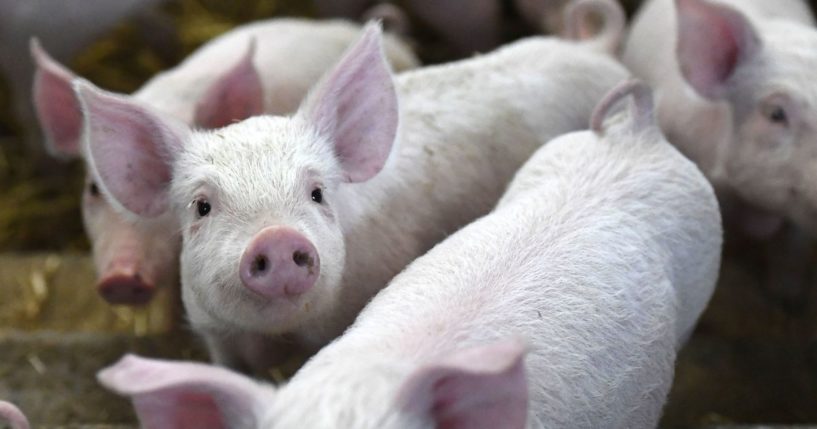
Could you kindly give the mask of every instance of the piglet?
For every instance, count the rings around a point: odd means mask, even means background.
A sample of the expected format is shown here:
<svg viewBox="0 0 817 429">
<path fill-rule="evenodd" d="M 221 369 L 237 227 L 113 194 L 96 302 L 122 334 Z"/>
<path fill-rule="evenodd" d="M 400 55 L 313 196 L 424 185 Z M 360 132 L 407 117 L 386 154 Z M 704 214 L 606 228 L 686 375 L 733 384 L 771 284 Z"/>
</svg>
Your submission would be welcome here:
<svg viewBox="0 0 817 429">
<path fill-rule="evenodd" d="M 817 90 L 811 77 L 817 67 L 817 32 L 807 4 L 800 0 L 770 1 L 760 0 L 652 0 L 644 5 L 635 20 L 625 48 L 624 61 L 634 73 L 657 89 L 659 119 L 670 141 L 701 168 L 718 191 L 728 229 L 755 240 L 754 246 L 764 246 L 787 235 L 786 220 L 813 234 L 817 231 L 817 109 L 813 102 L 817 97 Z M 792 287 L 778 285 L 774 275 L 767 282 L 776 297 L 802 302 L 802 298 L 785 296 Z M 793 253 L 784 259 L 804 257 Z M 770 266 L 769 271 L 786 271 Z"/>
<path fill-rule="evenodd" d="M 149 106 L 164 116 L 204 128 L 217 128 L 264 112 L 286 114 L 295 110 L 308 90 L 360 34 L 360 26 L 340 20 L 319 22 L 300 19 L 273 19 L 243 26 L 217 38 L 200 48 L 180 65 L 156 76 L 129 98 Z M 138 222 L 115 211 L 107 197 L 101 194 L 98 184 L 89 175 L 82 198 L 83 220 L 93 248 L 95 264 L 99 278 L 98 291 L 109 303 L 136 305 L 148 303 L 157 289 L 178 283 L 179 225 L 172 216 L 161 217 L 149 222 Z M 79 102 L 70 85 L 76 76 L 49 56 L 35 39 L 30 46 L 37 67 L 33 90 L 36 109 L 51 153 L 64 158 L 83 157 L 79 143 L 82 126 L 82 116 Z M 387 37 L 387 56 L 397 71 L 415 67 L 417 61 L 410 49 L 395 38 Z"/>
<path fill-rule="evenodd" d="M 758 235 L 769 235 L 785 216 L 806 227 L 817 230 L 817 111 L 811 102 L 817 95 L 810 76 L 817 66 L 817 52 L 812 51 L 817 39 L 812 17 L 805 2 L 794 0 L 771 2 L 760 0 L 726 1 L 692 0 L 654 0 L 647 3 L 636 18 L 625 48 L 624 62 L 638 75 L 657 88 L 659 119 L 669 138 L 682 152 L 696 162 L 719 191 L 733 193 L 759 208 L 758 215 L 766 220 L 753 222 Z"/>
<path fill-rule="evenodd" d="M 597 107 L 591 130 L 561 136 L 541 149 L 521 169 L 494 211 L 455 233 L 412 264 L 377 295 L 343 336 L 322 350 L 283 387 L 276 389 L 220 368 L 200 364 L 157 361 L 128 356 L 98 375 L 99 382 L 118 393 L 132 398 L 143 427 L 184 427 L 179 422 L 196 422 L 200 427 L 397 429 L 402 428 L 656 428 L 672 379 L 676 352 L 710 298 L 718 271 L 721 240 L 720 217 L 713 190 L 700 171 L 665 140 L 653 119 L 651 92 L 642 84 L 630 82 L 618 87 Z M 630 113 L 613 115 L 615 104 L 632 96 Z"/>
<path fill-rule="evenodd" d="M 13 404 L 5 401 L 0 400 L 0 422 L 5 422 L 9 425 L 11 429 L 29 429 L 30 427 L 28 420 L 19 408 Z"/>
<path fill-rule="evenodd" d="M 294 116 L 260 116 L 211 132 L 197 132 L 137 102 L 106 93 L 80 82 L 75 86 L 85 115 L 85 138 L 91 169 L 104 191 L 125 210 L 146 218 L 174 215 L 181 226 L 183 241 L 181 272 L 183 301 L 193 328 L 204 336 L 216 363 L 261 373 L 299 347 L 310 354 L 342 332 L 354 319 L 365 303 L 408 263 L 466 223 L 490 210 L 515 172 L 546 138 L 584 127 L 597 101 L 628 73 L 616 61 L 579 43 L 539 37 L 516 42 L 491 54 L 455 63 L 408 72 L 394 79 L 383 55 L 379 26 L 369 25 L 361 38 L 315 88 Z"/>
</svg>

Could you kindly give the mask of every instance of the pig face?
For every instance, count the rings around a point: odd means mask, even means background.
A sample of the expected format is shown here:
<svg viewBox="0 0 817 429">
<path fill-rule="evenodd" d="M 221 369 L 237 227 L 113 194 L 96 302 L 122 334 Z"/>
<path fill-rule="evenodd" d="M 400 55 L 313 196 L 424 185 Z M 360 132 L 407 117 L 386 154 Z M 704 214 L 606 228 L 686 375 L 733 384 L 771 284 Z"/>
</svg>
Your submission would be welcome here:
<svg viewBox="0 0 817 429">
<path fill-rule="evenodd" d="M 82 197 L 82 210 L 84 226 L 92 245 L 94 263 L 98 278 L 98 293 L 110 303 L 136 305 L 148 303 L 156 290 L 161 287 L 170 287 L 178 282 L 178 263 L 180 243 L 178 229 L 174 220 L 168 216 L 148 222 L 138 222 L 118 213 L 101 192 L 98 185 L 89 176 Z"/>
<path fill-rule="evenodd" d="M 149 302 L 158 287 L 165 287 L 176 282 L 178 261 L 178 239 L 174 224 L 164 225 L 157 223 L 141 227 L 116 212 L 91 176 L 87 175 L 81 205 L 84 224 L 93 251 L 98 280 L 97 288 L 102 297 L 112 304 L 140 305 Z M 79 143 L 82 123 L 79 103 L 71 87 L 71 81 L 77 77 L 54 60 L 33 40 L 31 44 L 32 55 L 37 65 L 33 90 L 34 102 L 40 122 L 47 138 L 47 145 L 51 153 L 62 158 L 78 158 L 82 156 Z"/>
<path fill-rule="evenodd" d="M 413 429 L 449 427 L 522 429 L 527 421 L 528 391 L 524 368 L 524 347 L 516 339 L 457 351 L 443 358 L 433 359 L 415 368 L 390 362 L 378 364 L 366 361 L 369 356 L 356 360 L 355 366 L 343 366 L 348 360 L 336 360 L 340 368 L 326 366 L 297 377 L 280 389 L 258 383 L 222 368 L 202 364 L 161 361 L 128 356 L 98 374 L 98 379 L 107 388 L 131 398 L 143 427 L 274 428 L 304 428 Z"/>
<path fill-rule="evenodd" d="M 720 155 L 727 182 L 741 197 L 763 209 L 787 216 L 813 231 L 817 231 L 817 138 L 817 91 L 810 82 L 817 63 L 813 48 L 817 43 L 817 30 L 797 24 L 775 21 L 756 26 L 740 13 L 726 6 L 713 4 L 702 0 L 678 0 L 679 37 L 678 42 L 678 59 L 685 79 L 702 97 L 728 102 L 732 115 L 731 138 Z"/>
<path fill-rule="evenodd" d="M 85 230 L 91 243 L 98 280 L 97 288 L 102 297 L 112 304 L 142 305 L 148 303 L 157 289 L 177 285 L 180 241 L 177 223 L 172 216 L 167 215 L 149 222 L 137 222 L 131 217 L 117 212 L 94 178 L 89 174 L 86 179 L 81 205 Z M 48 150 L 57 157 L 70 159 L 84 157 L 80 147 L 82 114 L 79 101 L 70 84 L 78 77 L 48 56 L 36 40 L 31 41 L 31 54 L 37 66 L 34 82 L 33 95 L 37 114 L 46 136 Z M 251 63 L 256 41 L 251 40 L 246 53 L 238 62 L 217 78 L 195 109 L 196 122 L 199 126 L 211 128 L 260 113 L 262 105 L 260 78 Z M 216 109 L 214 100 L 221 100 Z"/>
<path fill-rule="evenodd" d="M 791 26 L 796 28 L 779 28 L 763 40 L 763 48 L 743 70 L 738 70 L 729 99 L 733 110 L 734 135 L 725 157 L 725 171 L 730 181 L 742 197 L 768 210 L 783 214 L 813 232 L 817 232 L 817 145 L 817 91 L 810 82 L 810 74 L 817 69 L 817 55 L 807 53 L 817 45 L 817 31 Z"/>
<path fill-rule="evenodd" d="M 389 156 L 397 131 L 397 100 L 390 72 L 382 52 L 380 28 L 369 24 L 361 38 L 319 84 L 293 117 L 256 117 L 213 132 L 197 132 L 134 101 L 103 92 L 81 81 L 75 85 L 85 120 L 84 138 L 92 170 L 101 188 L 124 211 L 152 219 L 172 212 L 183 233 L 181 268 L 184 302 L 193 324 L 201 328 L 223 329 L 237 326 L 257 332 L 272 334 L 285 331 L 309 318 L 323 315 L 339 293 L 345 257 L 340 209 L 352 183 L 366 181 L 381 171 Z"/>
<path fill-rule="evenodd" d="M 174 168 L 178 173 L 174 179 L 170 195 L 183 232 L 182 273 L 185 305 L 206 312 L 210 318 L 229 324 L 237 323 L 246 328 L 264 326 L 287 329 L 300 320 L 293 315 L 319 314 L 335 297 L 345 261 L 345 248 L 338 216 L 342 171 L 335 159 L 330 143 L 299 118 L 258 117 L 217 131 L 194 135 Z"/>
</svg>

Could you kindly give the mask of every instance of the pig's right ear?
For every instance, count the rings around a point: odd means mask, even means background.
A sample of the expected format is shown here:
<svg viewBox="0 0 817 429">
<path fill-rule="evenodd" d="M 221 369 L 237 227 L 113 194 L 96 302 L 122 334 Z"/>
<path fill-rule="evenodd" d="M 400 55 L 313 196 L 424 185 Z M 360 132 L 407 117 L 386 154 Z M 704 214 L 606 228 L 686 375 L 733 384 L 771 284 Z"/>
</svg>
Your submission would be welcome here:
<svg viewBox="0 0 817 429">
<path fill-rule="evenodd" d="M 744 15 L 728 6 L 715 4 L 705 0 L 676 0 L 678 23 L 677 56 L 682 73 L 687 82 L 702 96 L 712 99 L 724 97 L 729 81 L 739 66 L 743 64 L 760 49 L 761 43 L 752 25 Z"/>
<path fill-rule="evenodd" d="M 84 121 L 83 142 L 89 167 L 103 191 L 126 210 L 144 217 L 157 217 L 168 209 L 168 190 L 172 175 L 173 162 L 189 136 L 189 127 L 170 118 L 161 118 L 159 114 L 129 98 L 102 91 L 85 81 L 77 80 L 73 85 L 80 102 Z"/>
<path fill-rule="evenodd" d="M 141 427 L 149 429 L 205 428 L 209 429 L 258 427 L 262 406 L 270 406 L 274 393 L 271 387 L 264 387 L 246 377 L 216 366 L 189 362 L 176 362 L 142 358 L 128 354 L 114 365 L 99 372 L 97 378 L 102 385 L 120 395 L 130 397 L 139 419 Z"/>
<path fill-rule="evenodd" d="M 454 353 L 415 371 L 404 383 L 397 396 L 397 405 L 404 413 L 421 415 L 420 419 L 433 421 L 436 428 L 455 428 L 488 429 L 495 428 L 522 429 L 526 426 L 528 405 L 528 387 L 524 367 L 525 346 L 520 340 L 514 339 L 468 349 Z"/>
<path fill-rule="evenodd" d="M 384 166 L 389 156 L 396 137 L 399 119 L 397 95 L 389 66 L 383 53 L 382 36 L 379 24 L 371 23 L 365 26 L 361 39 L 346 52 L 338 63 L 324 78 L 310 95 L 298 113 L 324 138 L 328 139 L 332 144 L 346 180 L 350 182 L 363 182 L 377 174 Z"/>
<path fill-rule="evenodd" d="M 28 421 L 24 414 L 15 405 L 5 401 L 0 400 L 0 422 L 7 422 L 12 429 L 29 429 L 30 426 Z"/>
<path fill-rule="evenodd" d="M 33 103 L 40 123 L 46 138 L 46 147 L 52 155 L 64 158 L 74 158 L 80 156 L 80 148 L 79 143 L 82 124 L 80 106 L 71 85 L 72 80 L 76 78 L 74 74 L 49 56 L 35 37 L 30 40 L 30 52 L 36 66 L 32 91 Z"/>
</svg>

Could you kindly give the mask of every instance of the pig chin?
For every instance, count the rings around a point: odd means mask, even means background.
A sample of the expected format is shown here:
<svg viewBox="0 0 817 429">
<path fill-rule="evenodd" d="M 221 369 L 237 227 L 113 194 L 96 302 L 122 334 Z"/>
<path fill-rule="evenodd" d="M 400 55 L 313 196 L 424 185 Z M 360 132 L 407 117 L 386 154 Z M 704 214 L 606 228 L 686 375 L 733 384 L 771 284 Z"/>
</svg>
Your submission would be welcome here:
<svg viewBox="0 0 817 429">
<path fill-rule="evenodd" d="M 211 288 L 210 291 L 191 288 L 195 306 L 204 312 L 211 320 L 203 324 L 209 325 L 216 324 L 224 327 L 231 326 L 260 334 L 275 335 L 291 332 L 296 330 L 313 318 L 327 313 L 326 303 L 331 302 L 326 295 L 324 286 L 325 280 L 321 274 L 313 289 L 303 294 L 273 299 L 261 296 L 243 286 L 240 281 L 231 282 L 232 284 Z M 191 320 L 195 325 L 197 320 Z M 186 304 L 189 297 L 185 297 Z"/>
</svg>

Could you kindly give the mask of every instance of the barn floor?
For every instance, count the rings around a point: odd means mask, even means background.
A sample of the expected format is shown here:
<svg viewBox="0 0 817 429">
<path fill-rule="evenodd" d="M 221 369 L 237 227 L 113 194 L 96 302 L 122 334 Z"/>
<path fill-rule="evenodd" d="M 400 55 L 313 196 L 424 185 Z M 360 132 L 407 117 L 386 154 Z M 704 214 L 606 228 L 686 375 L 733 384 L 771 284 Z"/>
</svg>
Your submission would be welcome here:
<svg viewBox="0 0 817 429">
<path fill-rule="evenodd" d="M 170 299 L 164 295 L 150 308 L 136 312 L 125 309 L 113 309 L 98 299 L 91 285 L 93 277 L 89 259 L 83 255 L 5 254 L 0 257 L 0 397 L 17 403 L 29 416 L 35 427 L 84 424 L 133 425 L 135 419 L 128 403 L 100 388 L 94 380 L 94 373 L 126 353 L 177 359 L 203 359 L 205 355 L 197 341 L 183 329 L 170 330 Z M 727 260 L 722 271 L 720 286 L 696 333 L 679 357 L 675 384 L 665 411 L 662 427 L 709 427 L 725 425 L 772 423 L 801 424 L 817 422 L 817 313 L 814 292 L 798 311 L 787 311 L 768 304 L 769 300 L 740 265 Z"/>
</svg>

